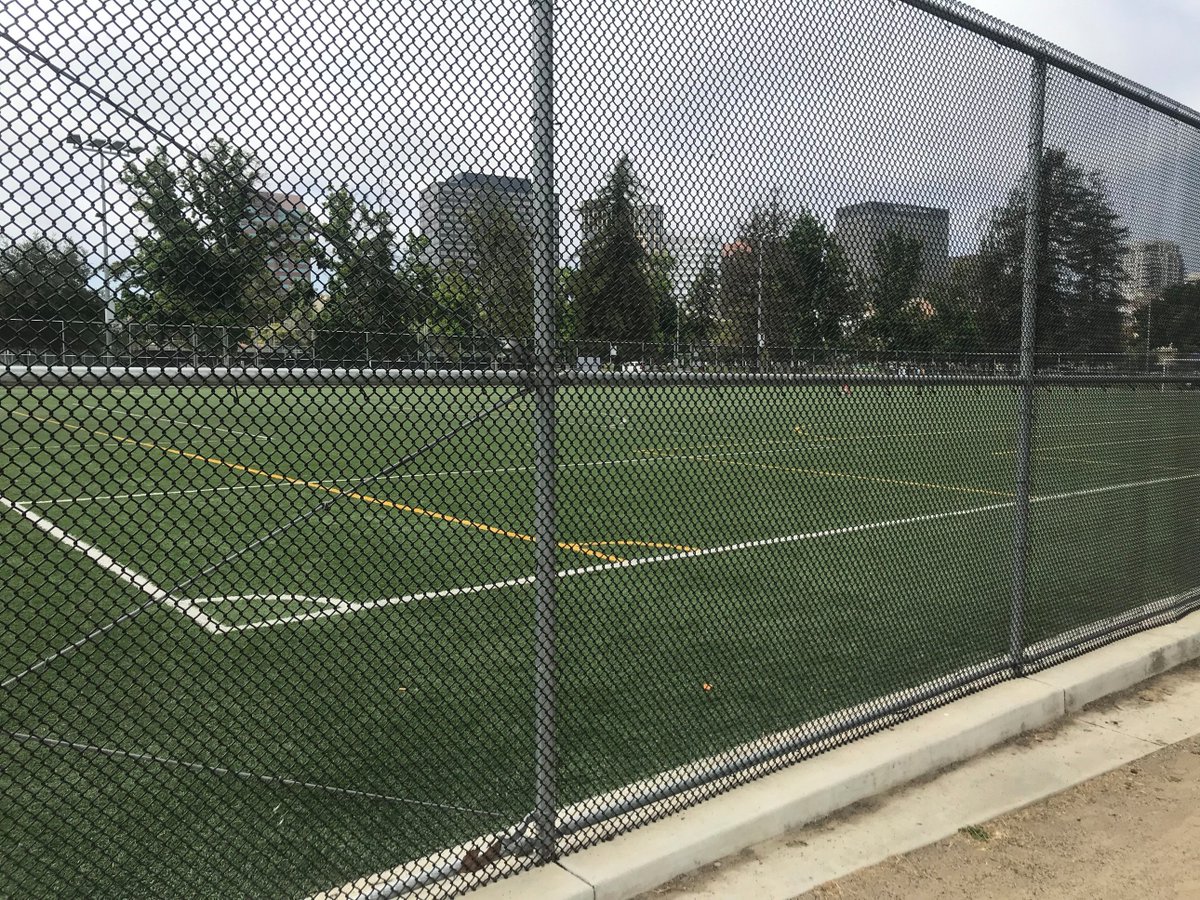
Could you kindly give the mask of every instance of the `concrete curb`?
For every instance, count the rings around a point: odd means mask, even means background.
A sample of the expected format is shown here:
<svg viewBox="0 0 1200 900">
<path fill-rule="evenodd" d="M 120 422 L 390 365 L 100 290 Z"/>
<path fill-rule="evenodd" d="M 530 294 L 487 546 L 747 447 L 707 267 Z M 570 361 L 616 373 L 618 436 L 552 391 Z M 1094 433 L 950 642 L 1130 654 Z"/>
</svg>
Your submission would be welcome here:
<svg viewBox="0 0 1200 900">
<path fill-rule="evenodd" d="M 996 685 L 909 721 L 745 785 L 675 815 L 563 858 L 557 865 L 535 869 L 473 891 L 470 896 L 482 900 L 511 900 L 533 896 L 555 900 L 624 900 L 716 860 L 971 757 L 1024 732 L 1045 726 L 1100 698 L 1122 690 L 1200 656 L 1200 620 L 1200 616 L 1134 635 L 1030 676 Z"/>
</svg>

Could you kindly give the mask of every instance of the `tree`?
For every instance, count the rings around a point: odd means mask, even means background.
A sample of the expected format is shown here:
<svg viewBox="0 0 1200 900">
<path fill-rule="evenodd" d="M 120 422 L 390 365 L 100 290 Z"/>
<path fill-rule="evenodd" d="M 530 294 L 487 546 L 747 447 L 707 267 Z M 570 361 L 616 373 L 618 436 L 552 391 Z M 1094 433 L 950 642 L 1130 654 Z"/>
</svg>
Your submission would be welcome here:
<svg viewBox="0 0 1200 900">
<path fill-rule="evenodd" d="M 297 243 L 296 235 L 249 227 L 249 213 L 260 201 L 261 178 L 256 162 L 248 153 L 223 141 L 214 141 L 199 155 L 177 165 L 163 149 L 144 163 L 130 162 L 121 176 L 136 197 L 135 207 L 146 219 L 150 232 L 138 239 L 134 254 L 112 267 L 123 282 L 117 310 L 122 317 L 167 324 L 264 324 L 281 319 L 291 305 L 279 279 L 265 272 L 271 252 L 281 242 Z"/>
<path fill-rule="evenodd" d="M 806 210 L 794 218 L 783 244 L 785 263 L 782 270 L 782 286 L 786 295 L 790 316 L 789 332 L 795 345 L 806 348 L 834 349 L 842 343 L 847 331 L 862 316 L 862 303 L 853 287 L 848 264 L 836 239 L 818 219 Z"/>
<path fill-rule="evenodd" d="M 922 282 L 921 241 L 900 228 L 887 231 L 874 250 L 875 270 L 867 281 L 869 313 L 862 326 L 860 334 L 865 344 L 872 349 L 886 351 L 904 351 L 917 349 L 921 321 L 929 311 L 915 305 Z"/>
<path fill-rule="evenodd" d="M 721 271 L 721 312 L 729 320 L 735 343 L 742 349 L 764 350 L 766 359 L 774 352 L 789 350 L 794 322 L 794 313 L 785 285 L 790 264 L 785 246 L 785 237 L 791 230 L 795 217 L 775 200 L 755 209 L 741 229 L 737 240 L 726 248 Z"/>
<path fill-rule="evenodd" d="M 1151 350 L 1171 346 L 1180 354 L 1200 354 L 1200 283 L 1185 283 L 1166 288 L 1161 297 L 1138 308 L 1134 315 L 1131 339 L 1134 353 L 1144 353 L 1147 345 L 1147 327 L 1149 332 Z"/>
<path fill-rule="evenodd" d="M 712 260 L 706 262 L 693 281 L 687 297 L 680 326 L 681 340 L 688 346 L 709 344 L 715 337 L 718 296 L 718 271 Z"/>
<path fill-rule="evenodd" d="M 929 290 L 928 307 L 912 310 L 916 314 L 911 320 L 912 331 L 911 338 L 913 347 L 927 350 L 946 356 L 960 356 L 981 351 L 982 341 L 975 311 L 962 290 L 951 284 L 934 284 Z"/>
<path fill-rule="evenodd" d="M 1043 159 L 1038 233 L 1037 298 L 1035 337 L 1037 351 L 1117 352 L 1121 349 L 1123 317 L 1121 284 L 1124 276 L 1121 260 L 1127 235 L 1109 201 L 1100 172 L 1089 172 L 1070 160 L 1064 149 L 1046 149 Z M 1025 191 L 1017 188 L 1005 206 L 994 210 L 981 248 L 973 291 L 984 339 L 991 348 L 1011 352 L 1019 348 L 1026 213 Z"/>
<path fill-rule="evenodd" d="M 672 255 L 664 251 L 649 254 L 648 269 L 650 288 L 656 313 L 657 330 L 663 342 L 674 342 L 677 332 L 679 308 L 674 289 L 673 275 L 677 265 L 676 261 Z"/>
<path fill-rule="evenodd" d="M 0 250 L 0 346 L 13 350 L 74 347 L 81 350 L 100 333 L 103 305 L 101 298 L 89 285 L 92 272 L 82 252 L 73 243 L 39 238 L 14 242 Z"/>
<path fill-rule="evenodd" d="M 533 267 L 530 235 L 519 224 L 511 209 L 501 204 L 476 207 L 469 216 L 471 239 L 476 251 L 476 258 L 470 274 L 480 303 L 479 315 L 480 325 L 489 338 L 502 340 L 523 347 L 530 347 L 533 324 Z"/>
<path fill-rule="evenodd" d="M 655 299 L 648 272 L 648 257 L 637 231 L 637 217 L 640 206 L 640 190 L 627 156 L 621 156 L 606 186 L 590 204 L 599 224 L 596 234 L 581 250 L 581 265 L 576 282 L 576 294 L 578 306 L 578 337 L 585 341 L 654 343 L 658 335 Z"/>
<path fill-rule="evenodd" d="M 327 327 L 357 331 L 403 332 L 408 329 L 419 306 L 420 287 L 417 278 L 399 263 L 401 253 L 389 213 L 374 210 L 357 201 L 347 188 L 340 188 L 325 199 L 323 220 L 316 224 L 322 246 L 317 255 L 318 263 L 330 272 L 327 302 L 323 311 Z"/>
</svg>

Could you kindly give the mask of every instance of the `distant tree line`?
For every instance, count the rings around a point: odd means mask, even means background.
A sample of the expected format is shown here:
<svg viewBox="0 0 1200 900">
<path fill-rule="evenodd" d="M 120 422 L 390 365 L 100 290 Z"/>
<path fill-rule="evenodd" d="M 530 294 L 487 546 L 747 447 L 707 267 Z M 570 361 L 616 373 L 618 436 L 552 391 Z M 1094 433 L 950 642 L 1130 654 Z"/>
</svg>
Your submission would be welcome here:
<svg viewBox="0 0 1200 900">
<path fill-rule="evenodd" d="M 179 161 L 164 150 L 127 165 L 122 175 L 145 226 L 128 255 L 109 264 L 118 320 L 174 326 L 224 325 L 257 344 L 307 344 L 318 338 L 367 332 L 418 336 L 435 349 L 469 337 L 482 346 L 515 349 L 528 343 L 532 329 L 532 243 L 528 227 L 503 203 L 478 203 L 466 213 L 471 259 L 432 259 L 427 236 L 399 231 L 391 215 L 344 186 L 329 191 L 318 208 L 279 212 L 263 205 L 264 175 L 250 153 L 218 140 L 195 157 Z M 771 202 L 753 210 L 730 243 L 687 273 L 691 284 L 679 284 L 679 262 L 638 232 L 645 189 L 624 155 L 589 202 L 598 223 L 580 249 L 578 265 L 561 267 L 554 297 L 561 340 L 589 346 L 638 345 L 640 353 L 665 359 L 704 347 L 752 348 L 765 364 L 800 350 L 813 359 L 849 353 L 962 355 L 978 352 L 1012 353 L 1018 347 L 1027 213 L 1022 186 L 990 214 L 977 254 L 953 260 L 948 277 L 924 272 L 921 241 L 904 230 L 888 231 L 876 245 L 868 272 L 858 271 L 830 228 L 812 212 Z M 1099 174 L 1085 170 L 1060 149 L 1046 150 L 1039 218 L 1036 341 L 1039 352 L 1135 353 L 1144 349 L 1147 326 L 1156 348 L 1170 344 L 1182 353 L 1200 352 L 1200 285 L 1172 286 L 1150 311 L 1127 309 L 1122 262 L 1127 236 Z M 103 304 L 84 253 L 70 244 L 35 237 L 0 249 L 0 308 L 6 345 L 26 339 L 12 333 L 18 322 L 42 319 L 98 320 Z"/>
</svg>

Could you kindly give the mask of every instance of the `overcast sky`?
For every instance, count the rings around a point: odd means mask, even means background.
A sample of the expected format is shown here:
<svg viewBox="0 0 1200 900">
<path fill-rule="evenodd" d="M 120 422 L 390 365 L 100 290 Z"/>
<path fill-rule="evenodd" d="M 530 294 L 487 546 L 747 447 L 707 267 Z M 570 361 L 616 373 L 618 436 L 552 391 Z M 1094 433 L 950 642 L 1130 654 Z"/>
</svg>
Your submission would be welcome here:
<svg viewBox="0 0 1200 900">
<path fill-rule="evenodd" d="M 7 44 L 0 47 L 0 232 L 10 237 L 44 232 L 72 237 L 96 251 L 105 214 L 97 162 L 61 144 L 70 131 L 119 137 L 150 148 L 170 138 L 197 149 L 216 136 L 256 153 L 270 187 L 302 193 L 316 206 L 331 187 L 346 185 L 358 198 L 393 211 L 404 230 L 416 225 L 419 192 L 434 181 L 468 170 L 527 177 L 532 174 L 532 15 L 528 0 L 445 0 L 431 4 L 376 0 L 7 0 L 0 4 L 0 27 L 117 100 L 119 110 L 98 102 Z M 556 0 L 556 178 L 566 255 L 578 244 L 579 205 L 602 185 L 618 155 L 629 153 L 650 201 L 662 204 L 669 232 L 732 240 L 753 206 L 774 198 L 832 221 L 839 206 L 870 200 L 900 201 L 950 209 L 952 252 L 971 252 L 991 210 L 1019 185 L 1026 159 L 1029 59 L 891 0 Z M 1196 131 L 1054 72 L 1048 88 L 1047 140 L 1106 177 L 1117 209 L 1135 237 L 1163 237 L 1183 242 L 1192 268 L 1200 268 L 1200 142 Z M 1190 44 L 1200 32 L 1200 15 L 1182 0 L 980 0 L 981 8 L 1192 106 L 1200 106 L 1200 76 Z M 139 222 L 110 162 L 105 197 L 116 255 L 128 253 Z M 148 129 L 120 110 L 134 111 L 153 124 Z"/>
<path fill-rule="evenodd" d="M 1200 109 L 1200 67 L 1195 64 L 1196 45 L 1200 35 L 1200 3 L 1195 0 L 974 0 L 971 6 L 1042 37 L 1079 56 L 1143 84 L 1195 109 Z"/>
</svg>

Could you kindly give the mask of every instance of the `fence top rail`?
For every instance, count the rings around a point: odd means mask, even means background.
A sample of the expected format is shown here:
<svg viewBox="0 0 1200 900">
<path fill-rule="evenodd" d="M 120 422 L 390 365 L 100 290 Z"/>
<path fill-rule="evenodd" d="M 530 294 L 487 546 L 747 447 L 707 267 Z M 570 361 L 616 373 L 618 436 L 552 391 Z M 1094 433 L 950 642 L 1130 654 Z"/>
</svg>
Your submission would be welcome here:
<svg viewBox="0 0 1200 900">
<path fill-rule="evenodd" d="M 0 386 L 48 387 L 67 386 L 299 386 L 482 386 L 527 385 L 533 376 L 526 370 L 413 368 L 154 366 L 86 366 L 10 364 L 0 366 Z M 788 373 L 652 371 L 610 372 L 566 369 L 553 374 L 554 382 L 563 387 L 592 385 L 640 387 L 685 386 L 776 386 L 832 385 L 842 387 L 882 385 L 889 386 L 1017 385 L 1025 383 L 1017 374 L 954 373 L 950 374 L 903 374 L 883 372 L 810 372 Z M 1186 374 L 1146 373 L 1142 374 L 1046 372 L 1034 374 L 1037 385 L 1174 384 L 1200 384 L 1200 373 Z"/>
<path fill-rule="evenodd" d="M 1052 66 L 1200 130 L 1200 113 L 1175 100 L 1069 52 L 1056 45 L 956 0 L 901 0 L 904 4 L 928 13 L 1014 50 L 1045 61 Z"/>
</svg>

